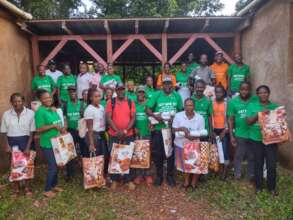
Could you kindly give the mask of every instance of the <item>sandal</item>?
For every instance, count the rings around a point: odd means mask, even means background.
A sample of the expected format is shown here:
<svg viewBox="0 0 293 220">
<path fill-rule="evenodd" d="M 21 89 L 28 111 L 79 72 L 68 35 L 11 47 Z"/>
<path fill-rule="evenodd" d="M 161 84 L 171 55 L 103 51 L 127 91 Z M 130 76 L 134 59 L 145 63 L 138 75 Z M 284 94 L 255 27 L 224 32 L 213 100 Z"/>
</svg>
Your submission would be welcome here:
<svg viewBox="0 0 293 220">
<path fill-rule="evenodd" d="M 33 194 L 31 190 L 32 189 L 26 188 L 25 189 L 25 195 L 29 197 L 31 197 Z"/>
<path fill-rule="evenodd" d="M 56 196 L 56 194 L 52 191 L 47 191 L 49 192 L 44 192 L 43 195 L 48 198 L 52 198 Z"/>
<path fill-rule="evenodd" d="M 51 190 L 54 192 L 63 192 L 64 190 L 62 188 L 58 187 L 55 187 Z"/>
</svg>

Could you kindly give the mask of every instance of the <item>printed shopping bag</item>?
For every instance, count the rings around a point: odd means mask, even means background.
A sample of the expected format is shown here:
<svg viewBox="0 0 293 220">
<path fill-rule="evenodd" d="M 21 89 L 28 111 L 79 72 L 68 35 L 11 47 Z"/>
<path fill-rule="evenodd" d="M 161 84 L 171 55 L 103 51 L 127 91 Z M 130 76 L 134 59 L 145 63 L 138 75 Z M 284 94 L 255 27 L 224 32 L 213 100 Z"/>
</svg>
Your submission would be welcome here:
<svg viewBox="0 0 293 220">
<path fill-rule="evenodd" d="M 200 147 L 201 143 L 198 141 L 191 141 L 189 142 L 185 142 L 183 146 L 183 161 L 184 165 L 183 168 L 183 172 L 188 173 L 198 174 L 202 174 L 202 170 L 200 165 L 201 161 L 201 152 Z"/>
<path fill-rule="evenodd" d="M 151 153 L 150 148 L 150 141 L 148 140 L 136 140 L 134 143 L 134 149 L 130 167 L 132 168 L 136 168 L 145 169 L 150 168 L 150 157 Z"/>
<path fill-rule="evenodd" d="M 73 139 L 70 133 L 66 133 L 68 134 L 61 135 L 57 137 L 52 138 L 51 141 L 53 150 L 57 165 L 59 166 L 63 166 L 67 164 L 70 160 L 74 159 L 77 155 Z"/>
<path fill-rule="evenodd" d="M 209 151 L 209 169 L 213 171 L 218 172 L 219 168 L 219 156 L 217 148 L 218 147 L 214 144 L 210 144 Z"/>
</svg>

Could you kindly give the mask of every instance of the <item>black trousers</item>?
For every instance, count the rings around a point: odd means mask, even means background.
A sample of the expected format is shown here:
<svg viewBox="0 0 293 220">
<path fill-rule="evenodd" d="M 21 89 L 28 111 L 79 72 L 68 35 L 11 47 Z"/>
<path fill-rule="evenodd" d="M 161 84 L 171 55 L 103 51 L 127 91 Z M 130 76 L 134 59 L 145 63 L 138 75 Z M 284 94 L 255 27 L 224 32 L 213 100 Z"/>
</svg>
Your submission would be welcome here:
<svg viewBox="0 0 293 220">
<path fill-rule="evenodd" d="M 263 175 L 264 161 L 266 162 L 267 172 L 267 186 L 270 191 L 275 190 L 276 186 L 276 179 L 277 171 L 276 173 L 277 159 L 277 146 L 276 144 L 266 145 L 259 141 L 254 141 L 250 140 L 251 145 L 252 143 L 253 155 L 254 162 L 255 176 L 255 182 L 257 191 L 262 189 L 263 181 Z"/>
<path fill-rule="evenodd" d="M 175 154 L 173 149 L 172 155 L 168 158 L 166 158 L 164 147 L 163 139 L 161 131 L 154 131 L 152 134 L 152 157 L 156 167 L 156 172 L 158 177 L 163 177 L 163 170 L 164 160 L 167 160 L 167 176 L 172 176 L 174 175 L 175 161 Z M 173 139 L 172 142 L 173 144 Z"/>
</svg>

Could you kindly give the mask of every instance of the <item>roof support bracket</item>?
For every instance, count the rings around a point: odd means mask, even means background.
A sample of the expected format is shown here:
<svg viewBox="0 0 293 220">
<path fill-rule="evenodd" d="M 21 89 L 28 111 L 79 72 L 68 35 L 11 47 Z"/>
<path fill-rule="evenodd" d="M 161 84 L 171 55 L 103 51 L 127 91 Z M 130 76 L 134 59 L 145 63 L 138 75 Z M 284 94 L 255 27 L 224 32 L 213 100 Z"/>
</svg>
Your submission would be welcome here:
<svg viewBox="0 0 293 220">
<path fill-rule="evenodd" d="M 47 65 L 49 61 L 50 60 L 54 58 L 63 47 L 67 42 L 69 40 L 65 39 L 62 39 L 49 54 L 43 61 L 41 64 L 43 65 Z"/>
<path fill-rule="evenodd" d="M 74 35 L 74 33 L 66 26 L 66 22 L 63 20 L 61 24 L 61 26 L 62 30 L 63 30 L 69 35 Z"/>
</svg>

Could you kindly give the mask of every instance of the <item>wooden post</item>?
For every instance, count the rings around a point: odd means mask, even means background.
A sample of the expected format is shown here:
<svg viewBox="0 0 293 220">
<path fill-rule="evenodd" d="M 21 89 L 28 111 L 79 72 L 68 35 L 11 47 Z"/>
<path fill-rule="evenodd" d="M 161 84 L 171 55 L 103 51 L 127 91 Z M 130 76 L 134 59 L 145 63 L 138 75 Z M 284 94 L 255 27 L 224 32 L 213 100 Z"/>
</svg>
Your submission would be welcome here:
<svg viewBox="0 0 293 220">
<path fill-rule="evenodd" d="M 162 64 L 166 63 L 168 61 L 168 57 L 167 42 L 167 33 L 163 33 L 162 36 Z"/>
<path fill-rule="evenodd" d="M 31 39 L 32 49 L 33 68 L 33 72 L 36 73 L 37 71 L 37 65 L 41 64 L 40 63 L 40 59 L 39 48 L 38 40 L 36 35 L 33 35 Z"/>
<path fill-rule="evenodd" d="M 241 34 L 242 33 L 238 32 L 235 34 L 234 41 L 234 54 L 241 54 Z"/>
<path fill-rule="evenodd" d="M 112 63 L 113 50 L 112 41 L 112 37 L 109 33 L 107 36 L 107 61 L 108 63 Z"/>
</svg>

